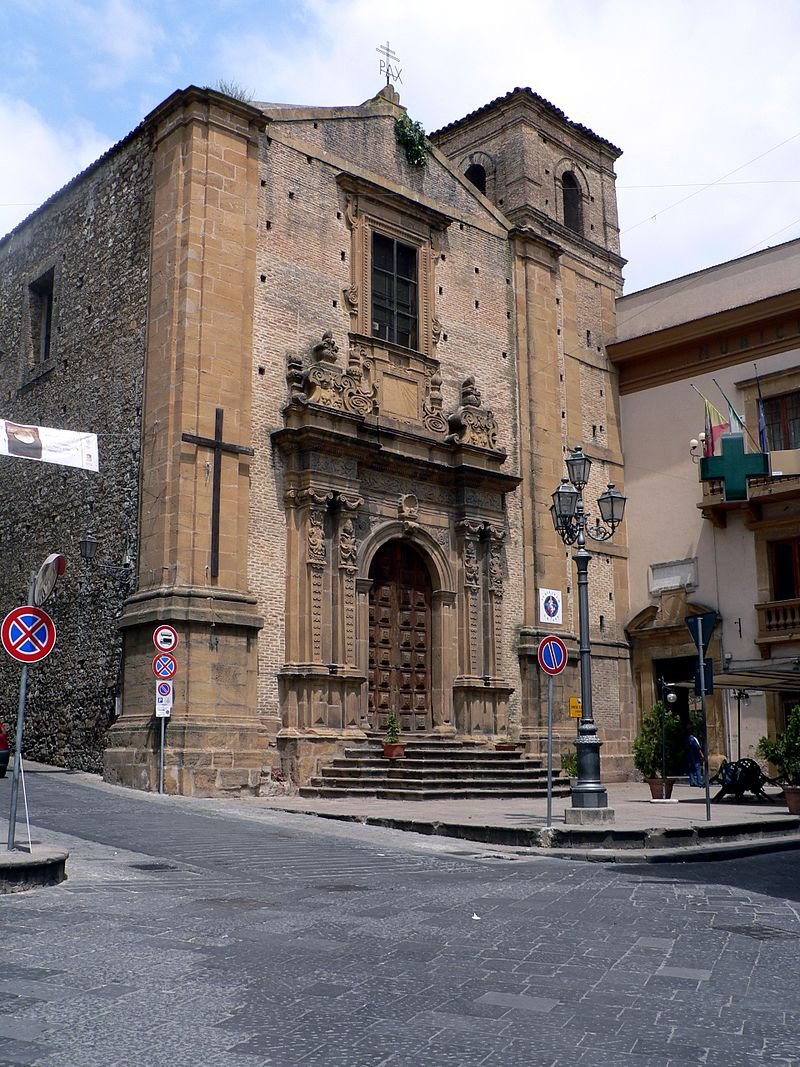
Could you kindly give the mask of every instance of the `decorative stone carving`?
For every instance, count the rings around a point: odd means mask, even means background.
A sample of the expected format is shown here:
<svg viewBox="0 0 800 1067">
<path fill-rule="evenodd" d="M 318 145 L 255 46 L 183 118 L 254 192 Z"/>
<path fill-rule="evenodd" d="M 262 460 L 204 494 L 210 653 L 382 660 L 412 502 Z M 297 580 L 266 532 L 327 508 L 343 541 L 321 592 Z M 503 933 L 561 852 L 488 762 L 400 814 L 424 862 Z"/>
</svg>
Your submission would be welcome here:
<svg viewBox="0 0 800 1067">
<path fill-rule="evenodd" d="M 451 544 L 451 535 L 449 527 L 445 527 L 437 530 L 434 535 L 434 539 L 439 546 L 445 549 L 449 549 Z"/>
<path fill-rule="evenodd" d="M 481 395 L 475 384 L 475 377 L 469 376 L 462 384 L 460 406 L 448 416 L 449 433 L 446 440 L 450 442 L 496 451 L 503 451 L 497 449 L 497 438 L 498 426 L 491 410 L 481 408 Z"/>
<path fill-rule="evenodd" d="M 343 296 L 349 313 L 353 316 L 358 316 L 359 300 L 359 288 L 357 284 L 353 284 L 343 289 Z"/>
<path fill-rule="evenodd" d="M 289 388 L 290 400 L 303 396 L 303 380 L 304 376 L 301 356 L 294 352 L 287 352 L 287 371 L 286 378 Z"/>
<path fill-rule="evenodd" d="M 477 544 L 472 538 L 465 540 L 463 553 L 464 571 L 464 583 L 467 588 L 477 589 L 479 580 L 479 567 L 477 555 Z"/>
<path fill-rule="evenodd" d="M 342 525 L 340 533 L 339 544 L 339 567 L 348 570 L 355 571 L 357 564 L 357 542 L 355 536 L 355 527 L 352 519 L 349 516 Z"/>
<path fill-rule="evenodd" d="M 436 346 L 440 342 L 443 331 L 443 326 L 441 322 L 438 318 L 434 317 L 431 324 L 431 336 L 433 345 Z"/>
<path fill-rule="evenodd" d="M 504 535 L 501 530 L 501 537 L 497 537 L 492 528 L 489 544 L 489 592 L 499 600 L 503 595 L 503 548 L 502 539 Z"/>
<path fill-rule="evenodd" d="M 404 536 L 413 536 L 419 527 L 419 504 L 417 496 L 412 493 L 401 495 L 398 505 L 398 515 L 402 522 Z"/>
<path fill-rule="evenodd" d="M 338 353 L 338 347 L 333 339 L 332 331 L 325 331 L 320 342 L 315 345 L 313 349 L 314 360 L 334 363 L 337 361 Z"/>
<path fill-rule="evenodd" d="M 325 331 L 321 341 L 312 348 L 314 361 L 309 369 L 303 374 L 300 358 L 294 354 L 287 354 L 287 378 L 290 394 L 289 405 L 314 405 L 365 417 L 373 411 L 376 388 L 371 382 L 370 361 L 362 359 L 363 351 L 354 352 L 351 347 L 348 356 L 348 368 L 346 372 L 336 364 L 339 350 L 330 331 Z"/>
<path fill-rule="evenodd" d="M 325 508 L 316 506 L 309 509 L 307 532 L 307 553 L 306 560 L 308 564 L 324 566 L 327 559 L 324 530 Z"/>
<path fill-rule="evenodd" d="M 441 375 L 437 369 L 428 372 L 428 376 L 426 380 L 426 394 L 423 406 L 423 423 L 428 430 L 434 433 L 446 433 L 448 427 L 447 422 L 442 413 L 443 402 L 441 390 L 442 382 Z"/>
</svg>

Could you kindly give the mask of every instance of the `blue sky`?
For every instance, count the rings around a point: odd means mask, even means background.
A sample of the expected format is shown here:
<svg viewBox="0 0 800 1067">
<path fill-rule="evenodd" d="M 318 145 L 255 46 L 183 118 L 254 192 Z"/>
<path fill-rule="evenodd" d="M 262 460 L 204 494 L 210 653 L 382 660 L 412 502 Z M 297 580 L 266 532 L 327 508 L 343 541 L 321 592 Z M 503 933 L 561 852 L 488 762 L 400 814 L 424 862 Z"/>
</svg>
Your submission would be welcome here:
<svg viewBox="0 0 800 1067">
<path fill-rule="evenodd" d="M 334 105 L 360 102 L 381 87 L 376 47 L 387 39 L 401 58 L 401 100 L 429 131 L 461 116 L 518 85 L 527 85 L 625 151 L 617 167 L 623 254 L 628 258 L 626 292 L 800 236 L 800 63 L 800 5 L 793 0 L 494 0 L 406 0 L 394 6 L 369 0 L 58 0 L 0 0 L 0 232 L 4 232 L 140 121 L 143 116 L 176 88 L 235 80 L 256 99 Z"/>
</svg>

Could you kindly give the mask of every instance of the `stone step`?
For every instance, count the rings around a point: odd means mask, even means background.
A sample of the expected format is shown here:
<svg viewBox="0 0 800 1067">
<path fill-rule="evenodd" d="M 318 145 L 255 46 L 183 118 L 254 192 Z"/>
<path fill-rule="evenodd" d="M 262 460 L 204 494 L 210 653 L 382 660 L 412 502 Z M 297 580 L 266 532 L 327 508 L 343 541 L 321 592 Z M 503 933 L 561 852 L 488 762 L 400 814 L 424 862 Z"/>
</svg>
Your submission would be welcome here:
<svg viewBox="0 0 800 1067">
<path fill-rule="evenodd" d="M 485 797 L 502 798 L 540 798 L 546 796 L 546 788 L 493 786 L 485 788 L 475 787 L 434 789 L 427 785 L 422 788 L 381 787 L 376 785 L 373 789 L 351 788 L 346 791 L 326 786 L 301 786 L 299 792 L 300 796 L 339 799 L 345 796 L 349 798 L 369 798 L 420 801 L 448 799 L 465 799 Z M 557 790 L 554 784 L 553 797 L 565 797 L 569 795 L 569 787 L 566 783 Z"/>
<path fill-rule="evenodd" d="M 382 760 L 368 763 L 338 762 L 324 768 L 321 774 L 327 778 L 360 777 L 378 777 L 382 776 L 430 779 L 504 779 L 512 777 L 537 781 L 546 779 L 546 769 L 535 766 L 485 767 L 470 768 L 440 766 L 434 767 L 410 765 L 404 760 L 392 761 Z M 554 770 L 554 778 L 559 773 Z"/>
<path fill-rule="evenodd" d="M 416 770 L 428 770 L 432 772 L 446 769 L 458 774 L 467 774 L 475 770 L 487 770 L 502 773 L 509 769 L 525 772 L 545 769 L 540 760 L 494 761 L 477 759 L 466 761 L 450 761 L 442 759 L 413 759 L 408 757 L 390 760 L 380 756 L 374 755 L 348 759 L 337 757 L 328 766 L 337 768 L 358 766 L 368 768 L 377 768 L 391 766 L 402 766 Z"/>
<path fill-rule="evenodd" d="M 493 762 L 506 762 L 524 759 L 530 762 L 542 762 L 537 758 L 531 760 L 521 751 L 496 750 L 488 747 L 476 746 L 444 751 L 426 746 L 411 745 L 404 742 L 407 758 L 455 761 L 474 759 L 489 760 Z M 382 757 L 383 746 L 364 745 L 363 747 L 345 749 L 344 758 L 352 759 L 365 757 L 369 758 Z"/>
<path fill-rule="evenodd" d="M 436 774 L 425 776 L 408 776 L 399 767 L 395 772 L 370 772 L 362 775 L 357 771 L 350 774 L 330 775 L 326 769 L 309 780 L 310 785 L 330 785 L 337 788 L 343 787 L 350 783 L 358 785 L 383 781 L 392 786 L 399 782 L 448 787 L 465 785 L 479 787 L 497 784 L 529 785 L 536 787 L 546 785 L 546 775 L 535 777 L 524 775 L 485 776 L 481 777 L 465 776 L 444 776 Z M 554 775 L 554 781 L 568 782 L 567 778 L 561 779 Z"/>
</svg>

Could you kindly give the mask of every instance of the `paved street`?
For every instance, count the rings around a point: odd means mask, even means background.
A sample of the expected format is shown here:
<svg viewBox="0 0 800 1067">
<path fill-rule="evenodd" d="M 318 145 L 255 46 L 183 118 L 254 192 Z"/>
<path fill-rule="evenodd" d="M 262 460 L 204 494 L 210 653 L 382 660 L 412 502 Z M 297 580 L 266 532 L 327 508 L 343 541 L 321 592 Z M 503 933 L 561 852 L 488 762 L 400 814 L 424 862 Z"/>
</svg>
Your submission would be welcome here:
<svg viewBox="0 0 800 1067">
<path fill-rule="evenodd" d="M 718 863 L 623 867 L 561 860 L 242 804 L 137 794 L 107 786 L 92 776 L 29 770 L 26 778 L 35 840 L 70 848 L 69 880 L 59 887 L 0 897 L 0 1065 L 189 1067 L 350 1067 L 616 1065 L 639 1067 L 774 1065 L 800 1067 L 800 1006 L 795 979 L 800 933 L 800 853 L 791 852 Z M 0 780 L 0 814 L 7 815 L 10 779 Z"/>
</svg>

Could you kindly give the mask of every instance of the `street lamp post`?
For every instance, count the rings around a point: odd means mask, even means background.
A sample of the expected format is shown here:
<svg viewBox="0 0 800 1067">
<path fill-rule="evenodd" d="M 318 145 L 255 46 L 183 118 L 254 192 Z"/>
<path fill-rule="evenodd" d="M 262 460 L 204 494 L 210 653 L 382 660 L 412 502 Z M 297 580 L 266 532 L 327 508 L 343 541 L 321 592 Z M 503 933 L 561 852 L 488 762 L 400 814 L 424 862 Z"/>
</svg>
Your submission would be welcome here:
<svg viewBox="0 0 800 1067">
<path fill-rule="evenodd" d="M 578 445 L 566 461 L 568 475 L 552 495 L 553 503 L 550 509 L 555 529 L 564 543 L 578 546 L 572 558 L 576 561 L 578 581 L 579 643 L 582 710 L 576 741 L 578 768 L 578 781 L 572 792 L 572 807 L 582 809 L 606 808 L 608 804 L 607 791 L 600 779 L 600 748 L 602 743 L 597 735 L 592 706 L 591 653 L 589 633 L 588 566 L 591 556 L 586 547 L 586 538 L 600 542 L 609 539 L 622 521 L 626 499 L 611 483 L 597 501 L 601 517 L 590 527 L 583 503 L 583 489 L 587 486 L 592 461 Z"/>
</svg>

